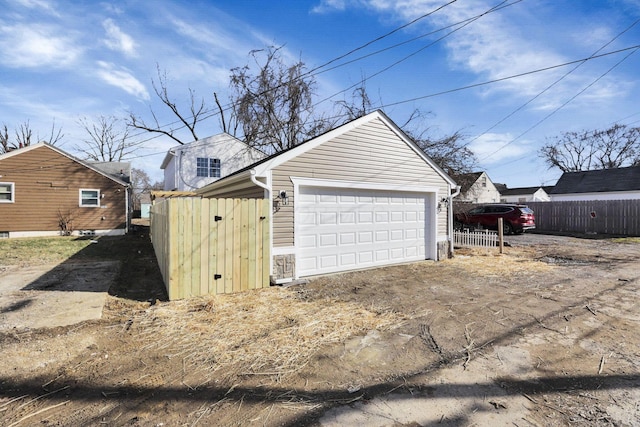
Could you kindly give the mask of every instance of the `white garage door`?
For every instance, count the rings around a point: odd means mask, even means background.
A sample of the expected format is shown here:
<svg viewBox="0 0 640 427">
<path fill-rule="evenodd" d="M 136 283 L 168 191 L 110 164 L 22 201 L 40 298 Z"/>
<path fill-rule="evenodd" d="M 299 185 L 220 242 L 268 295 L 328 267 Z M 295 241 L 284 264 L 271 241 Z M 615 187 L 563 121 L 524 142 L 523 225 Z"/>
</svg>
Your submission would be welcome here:
<svg viewBox="0 0 640 427">
<path fill-rule="evenodd" d="M 425 259 L 426 223 L 425 214 L 429 212 L 428 195 L 424 193 L 402 193 L 385 191 L 338 188 L 310 187 L 301 187 L 296 202 L 295 220 L 296 224 L 296 245 L 298 256 L 296 266 L 299 276 L 305 276 L 377 266 Z"/>
</svg>

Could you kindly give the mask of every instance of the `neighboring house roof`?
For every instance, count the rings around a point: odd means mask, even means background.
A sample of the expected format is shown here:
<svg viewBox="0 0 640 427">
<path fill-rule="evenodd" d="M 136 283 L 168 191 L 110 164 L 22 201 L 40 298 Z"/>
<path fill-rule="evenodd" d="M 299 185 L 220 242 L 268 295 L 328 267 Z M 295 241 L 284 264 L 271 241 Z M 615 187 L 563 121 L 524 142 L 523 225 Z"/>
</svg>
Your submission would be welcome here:
<svg viewBox="0 0 640 427">
<path fill-rule="evenodd" d="M 502 194 L 504 190 L 507 190 L 507 185 L 502 183 L 494 183 L 495 188 Z"/>
<path fill-rule="evenodd" d="M 540 185 L 536 187 L 528 187 L 508 188 L 500 189 L 500 194 L 503 196 L 517 196 L 523 194 L 532 194 L 541 189 L 542 188 L 547 195 L 553 188 L 553 186 L 540 186 Z"/>
<path fill-rule="evenodd" d="M 479 171 L 481 172 L 476 172 L 460 174 L 455 175 L 455 179 L 457 183 L 461 186 L 460 193 L 466 193 L 477 181 L 481 176 L 485 172 Z"/>
<path fill-rule="evenodd" d="M 57 147 L 41 141 L 40 143 L 34 144 L 5 153 L 0 155 L 0 161 L 38 148 L 45 147 L 54 151 L 61 155 L 66 157 L 73 161 L 74 161 L 93 171 L 110 179 L 128 188 L 129 183 L 120 177 L 111 174 L 104 170 L 109 168 L 107 166 L 101 167 L 86 161 L 81 160 L 71 155 Z M 108 162 L 100 162 L 103 163 L 110 163 Z"/>
<path fill-rule="evenodd" d="M 93 162 L 88 162 L 88 163 L 98 169 L 116 178 L 125 182 L 130 183 L 131 181 L 131 164 L 128 162 Z"/>
<path fill-rule="evenodd" d="M 263 176 L 268 171 L 303 153 L 308 151 L 334 138 L 375 119 L 380 119 L 401 139 L 408 145 L 447 182 L 453 186 L 457 183 L 441 168 L 430 158 L 387 116 L 380 109 L 328 131 L 314 138 L 308 140 L 298 145 L 285 150 L 262 159 L 223 178 L 195 191 L 199 194 L 204 194 L 210 189 L 225 186 L 229 181 L 234 180 L 240 175 L 250 174 L 256 176 Z"/>
<path fill-rule="evenodd" d="M 565 172 L 560 178 L 553 189 L 548 194 L 562 194 L 585 193 L 636 191 L 640 191 L 640 166 L 617 168 L 587 171 L 573 172 Z"/>
</svg>

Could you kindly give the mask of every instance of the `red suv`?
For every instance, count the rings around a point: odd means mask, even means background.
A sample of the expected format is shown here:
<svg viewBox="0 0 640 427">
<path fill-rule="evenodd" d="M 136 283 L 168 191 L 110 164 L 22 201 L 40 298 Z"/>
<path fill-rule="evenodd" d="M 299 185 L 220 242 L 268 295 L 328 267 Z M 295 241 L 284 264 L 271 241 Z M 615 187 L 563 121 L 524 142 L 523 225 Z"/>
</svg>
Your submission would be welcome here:
<svg viewBox="0 0 640 427">
<path fill-rule="evenodd" d="M 475 228 L 480 228 L 497 229 L 498 222 L 498 218 L 503 218 L 503 234 L 521 233 L 529 229 L 535 229 L 535 220 L 534 213 L 528 206 L 513 204 L 488 204 L 478 206 L 468 211 L 455 214 L 454 228 L 459 230 L 466 227 Z"/>
</svg>

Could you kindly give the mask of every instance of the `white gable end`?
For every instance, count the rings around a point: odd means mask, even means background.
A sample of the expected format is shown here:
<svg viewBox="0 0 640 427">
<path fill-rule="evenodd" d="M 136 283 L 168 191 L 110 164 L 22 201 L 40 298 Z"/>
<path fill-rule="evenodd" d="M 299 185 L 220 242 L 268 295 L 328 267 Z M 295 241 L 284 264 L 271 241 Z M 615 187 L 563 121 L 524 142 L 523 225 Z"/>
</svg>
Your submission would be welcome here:
<svg viewBox="0 0 640 427">
<path fill-rule="evenodd" d="M 191 191 L 216 181 L 263 158 L 264 154 L 248 146 L 244 143 L 231 135 L 223 133 L 217 135 L 172 148 L 166 156 L 162 166 L 164 170 L 164 190 Z"/>
</svg>

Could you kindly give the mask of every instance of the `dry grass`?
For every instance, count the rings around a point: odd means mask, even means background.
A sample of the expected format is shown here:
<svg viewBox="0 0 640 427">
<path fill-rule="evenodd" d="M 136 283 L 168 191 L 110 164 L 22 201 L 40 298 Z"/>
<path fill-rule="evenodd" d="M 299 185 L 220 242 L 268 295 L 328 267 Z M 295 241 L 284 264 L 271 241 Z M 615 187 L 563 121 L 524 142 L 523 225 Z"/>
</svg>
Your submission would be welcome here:
<svg viewBox="0 0 640 427">
<path fill-rule="evenodd" d="M 349 337 L 376 329 L 380 330 L 401 324 L 403 317 L 390 311 L 377 312 L 364 308 L 358 304 L 326 299 L 307 301 L 299 297 L 295 288 L 271 288 L 230 295 L 201 297 L 161 304 L 140 312 L 133 318 L 131 332 L 136 334 L 143 353 L 146 349 L 163 350 L 169 358 L 182 357 L 192 372 L 197 372 L 203 384 L 212 380 L 216 371 L 216 380 L 232 378 L 239 375 L 255 375 L 266 376 L 276 381 L 301 369 L 322 346 L 343 341 Z"/>
<path fill-rule="evenodd" d="M 457 250 L 454 258 L 445 261 L 448 265 L 453 265 L 470 274 L 486 276 L 509 276 L 522 273 L 529 274 L 534 271 L 537 272 L 549 271 L 555 267 L 535 259 L 535 251 L 520 248 L 516 250 L 512 248 L 506 254 L 499 254 L 496 249 L 487 250 L 481 249 L 471 249 L 465 248 Z"/>
</svg>

